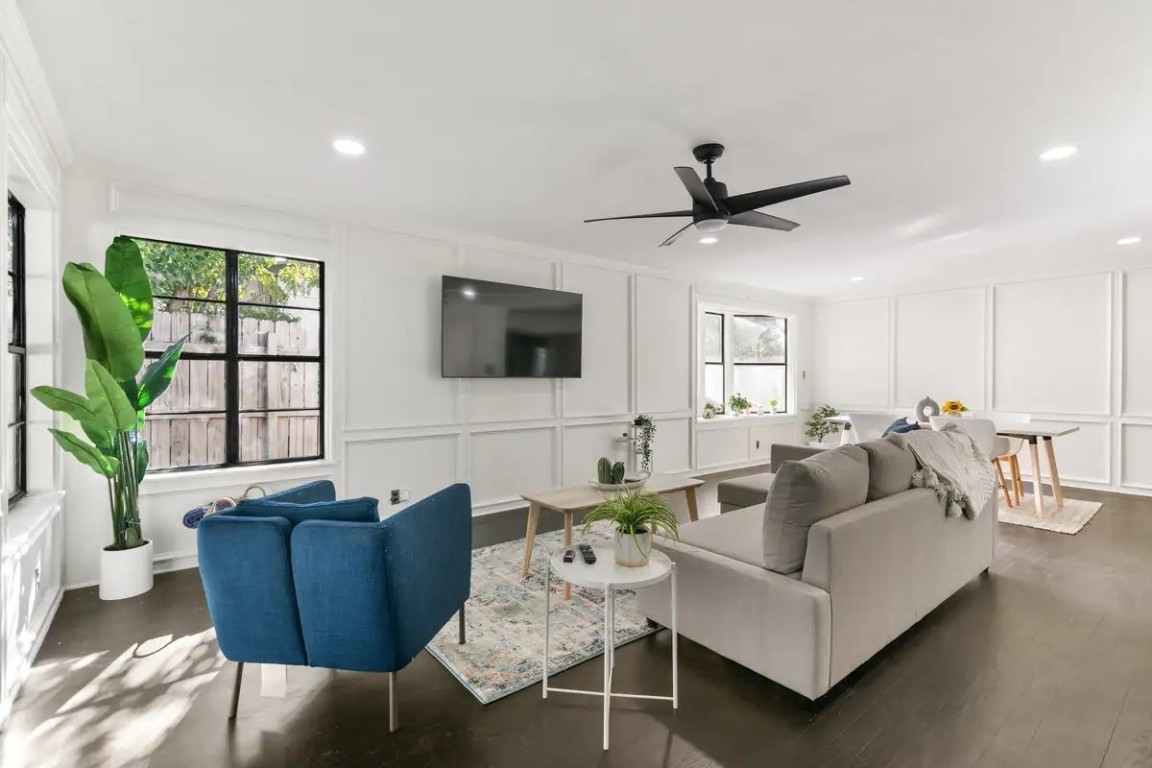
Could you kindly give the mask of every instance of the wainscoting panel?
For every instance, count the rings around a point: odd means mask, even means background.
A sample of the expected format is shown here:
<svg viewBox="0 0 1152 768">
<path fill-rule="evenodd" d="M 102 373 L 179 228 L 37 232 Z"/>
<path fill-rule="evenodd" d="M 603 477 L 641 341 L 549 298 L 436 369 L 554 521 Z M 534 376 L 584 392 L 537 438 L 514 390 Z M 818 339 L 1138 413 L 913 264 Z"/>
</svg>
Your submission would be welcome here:
<svg viewBox="0 0 1152 768">
<path fill-rule="evenodd" d="M 748 426 L 733 420 L 719 425 L 699 425 L 696 434 L 696 468 L 700 470 L 744 463 L 750 459 Z"/>
<path fill-rule="evenodd" d="M 631 332 L 630 279 L 626 273 L 579 265 L 569 264 L 563 266 L 563 289 L 583 295 L 583 342 L 582 377 L 563 381 L 563 405 L 565 418 L 593 416 L 628 412 L 631 362 L 629 341 Z"/>
<path fill-rule="evenodd" d="M 628 422 L 623 420 L 616 423 L 566 426 L 563 431 L 563 466 L 562 483 L 566 485 L 583 483 L 596 477 L 597 462 L 599 458 L 606 457 L 613 461 L 622 460 L 629 466 L 625 448 L 616 444 L 614 440 L 628 430 Z"/>
<path fill-rule="evenodd" d="M 457 422 L 456 381 L 440 377 L 441 321 L 441 275 L 452 272 L 456 248 L 450 243 L 356 228 L 349 232 L 349 280 L 344 300 L 347 305 L 346 343 L 347 359 L 341 362 L 347 405 L 344 423 L 351 428 L 363 429 L 446 424 Z"/>
<path fill-rule="evenodd" d="M 471 467 L 469 472 L 474 505 L 513 499 L 523 492 L 556 486 L 558 480 L 554 464 L 555 429 L 546 427 L 471 433 L 469 454 Z"/>
<path fill-rule="evenodd" d="M 896 404 L 912 407 L 922 398 L 929 395 L 939 399 L 960 399 L 972 409 L 984 409 L 986 288 L 975 288 L 896 297 L 895 303 L 895 328 Z"/>
<path fill-rule="evenodd" d="M 1152 489 L 1152 463 L 1148 457 L 1152 457 L 1152 424 L 1136 424 L 1131 423 L 1122 425 L 1123 460 L 1120 475 L 1121 485 L 1145 489 Z"/>
<path fill-rule="evenodd" d="M 651 414 L 689 410 L 691 406 L 691 384 L 692 380 L 690 335 L 691 331 L 691 309 L 690 292 L 687 285 L 669 280 L 642 275 L 636 277 L 636 331 L 637 411 Z"/>
<path fill-rule="evenodd" d="M 821 342 L 818 346 L 813 382 L 816 403 L 832 403 L 839 407 L 883 407 L 888 403 L 891 367 L 889 315 L 889 299 L 881 298 L 822 305 L 817 323 L 818 333 Z"/>
<path fill-rule="evenodd" d="M 801 444 L 807 440 L 799 435 L 798 423 L 794 420 L 782 422 L 778 421 L 764 421 L 754 422 L 749 428 L 749 454 L 751 459 L 762 459 L 766 461 L 770 458 L 770 448 L 773 443 L 788 444 Z"/>
<path fill-rule="evenodd" d="M 1129 271 L 1124 277 L 1123 372 L 1123 414 L 1128 415 L 1152 416 L 1152 268 Z"/>
<path fill-rule="evenodd" d="M 410 501 L 415 501 L 457 481 L 460 475 L 457 465 L 457 435 L 418 436 L 367 442 L 349 442 L 346 446 L 346 488 L 343 494 L 349 497 L 371 496 L 379 499 L 381 512 L 385 514 L 401 509 L 404 505 L 390 505 L 389 496 L 391 489 L 407 488 L 410 492 Z"/>
<path fill-rule="evenodd" d="M 994 290 L 995 333 L 994 354 L 994 410 L 1010 412 L 1064 414 L 1108 414 L 1110 410 L 1111 384 L 1111 278 L 1107 273 L 996 286 Z"/>
<path fill-rule="evenodd" d="M 692 461 L 690 449 L 690 441 L 691 419 L 686 418 L 678 419 L 654 419 L 656 431 L 652 446 L 653 470 L 659 472 L 674 473 L 689 472 L 692 468 Z"/>
</svg>

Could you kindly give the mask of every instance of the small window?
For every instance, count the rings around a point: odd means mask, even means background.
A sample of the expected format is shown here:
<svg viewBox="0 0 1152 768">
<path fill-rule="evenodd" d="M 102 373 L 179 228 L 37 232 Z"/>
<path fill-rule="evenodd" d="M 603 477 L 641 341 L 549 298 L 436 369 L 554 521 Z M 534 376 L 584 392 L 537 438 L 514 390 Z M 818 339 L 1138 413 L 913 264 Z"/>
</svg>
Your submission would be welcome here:
<svg viewBox="0 0 1152 768">
<path fill-rule="evenodd" d="M 27 490 L 27 424 L 27 369 L 25 279 L 25 209 L 15 197 L 8 194 L 7 289 L 9 312 L 8 351 L 7 367 L 11 397 L 6 435 L 7 463 L 5 480 L 10 503 L 24 496 Z"/>
<path fill-rule="evenodd" d="M 173 342 L 188 335 L 177 372 L 166 394 L 151 406 L 143 434 L 149 445 L 150 466 L 155 469 L 218 467 L 318 459 L 324 456 L 324 337 L 323 268 L 322 262 L 136 238 L 152 281 L 156 309 L 152 333 L 145 344 L 148 364 Z"/>
<path fill-rule="evenodd" d="M 701 350 L 703 403 L 712 405 L 720 412 L 724 412 L 729 394 L 740 394 L 756 407 L 767 411 L 774 400 L 776 413 L 786 413 L 789 409 L 788 394 L 790 382 L 788 368 L 788 320 L 782 317 L 706 311 L 701 314 Z"/>
<path fill-rule="evenodd" d="M 704 402 L 714 404 L 719 412 L 723 412 L 726 400 L 725 390 L 724 315 L 719 313 L 705 312 L 703 318 L 703 340 L 702 344 L 704 367 Z"/>
</svg>

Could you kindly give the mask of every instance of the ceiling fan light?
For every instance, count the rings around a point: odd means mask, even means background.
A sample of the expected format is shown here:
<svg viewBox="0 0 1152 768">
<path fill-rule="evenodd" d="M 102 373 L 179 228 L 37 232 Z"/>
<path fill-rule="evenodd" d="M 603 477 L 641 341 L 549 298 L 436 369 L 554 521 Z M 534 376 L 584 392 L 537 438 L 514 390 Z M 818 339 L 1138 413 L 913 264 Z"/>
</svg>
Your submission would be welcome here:
<svg viewBox="0 0 1152 768">
<path fill-rule="evenodd" d="M 709 245 L 718 242 L 718 238 L 714 236 L 706 236 L 699 239 L 699 242 L 702 244 Z"/>
<path fill-rule="evenodd" d="M 712 219 L 705 219 L 695 222 L 695 226 L 698 231 L 702 233 L 711 233 L 718 232 L 724 229 L 727 223 L 727 219 L 723 218 L 716 218 Z"/>
</svg>

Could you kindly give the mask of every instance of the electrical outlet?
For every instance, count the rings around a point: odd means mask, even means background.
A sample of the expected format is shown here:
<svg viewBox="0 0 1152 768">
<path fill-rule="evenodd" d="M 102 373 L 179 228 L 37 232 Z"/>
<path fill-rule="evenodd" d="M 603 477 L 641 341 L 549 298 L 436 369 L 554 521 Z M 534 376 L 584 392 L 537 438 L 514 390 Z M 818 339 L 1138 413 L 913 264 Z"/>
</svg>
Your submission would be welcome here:
<svg viewBox="0 0 1152 768">
<path fill-rule="evenodd" d="M 410 493 L 408 489 L 392 489 L 390 493 L 390 503 L 394 505 L 408 501 L 410 497 Z"/>
<path fill-rule="evenodd" d="M 760 448 L 760 442 L 761 441 L 757 440 L 755 442 L 755 448 L 758 449 Z"/>
</svg>

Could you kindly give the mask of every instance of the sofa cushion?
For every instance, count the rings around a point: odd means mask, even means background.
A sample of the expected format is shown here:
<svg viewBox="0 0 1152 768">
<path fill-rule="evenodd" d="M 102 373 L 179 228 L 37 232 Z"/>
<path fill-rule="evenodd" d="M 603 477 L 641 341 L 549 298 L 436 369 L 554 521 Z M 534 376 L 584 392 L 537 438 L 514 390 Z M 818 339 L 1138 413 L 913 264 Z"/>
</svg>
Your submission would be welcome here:
<svg viewBox="0 0 1152 768">
<path fill-rule="evenodd" d="M 758 567 L 763 567 L 763 524 L 765 513 L 765 504 L 760 504 L 735 510 L 723 515 L 705 518 L 680 526 L 679 542 Z"/>
<path fill-rule="evenodd" d="M 767 503 L 762 532 L 763 540 L 763 567 L 782 574 L 789 574 L 802 568 L 806 550 L 808 533 L 811 525 L 825 518 L 864 504 L 868 494 L 868 455 L 860 446 L 848 445 L 833 450 L 825 451 L 799 462 L 786 462 L 777 473 Z"/>
<path fill-rule="evenodd" d="M 917 469 L 917 462 L 910 449 L 891 440 L 883 439 L 861 443 L 860 447 L 867 453 L 869 475 L 867 501 L 874 501 L 911 489 L 911 478 Z"/>
<path fill-rule="evenodd" d="M 774 478 L 773 473 L 763 473 L 753 475 L 743 476 L 720 482 L 717 487 L 717 501 L 723 506 L 738 508 L 750 507 L 765 504 Z"/>
</svg>

